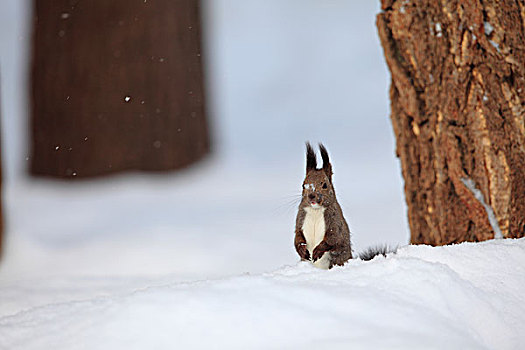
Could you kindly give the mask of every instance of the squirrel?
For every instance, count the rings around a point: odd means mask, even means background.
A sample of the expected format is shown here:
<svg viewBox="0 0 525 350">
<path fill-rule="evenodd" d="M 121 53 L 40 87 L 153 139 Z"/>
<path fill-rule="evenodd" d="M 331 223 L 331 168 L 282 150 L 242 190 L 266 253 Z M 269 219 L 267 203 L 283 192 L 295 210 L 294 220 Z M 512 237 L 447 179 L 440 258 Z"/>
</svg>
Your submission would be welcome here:
<svg viewBox="0 0 525 350">
<path fill-rule="evenodd" d="M 337 200 L 332 180 L 333 172 L 328 153 L 323 144 L 318 144 L 323 163 L 322 169 L 317 167 L 317 157 L 311 145 L 307 141 L 306 146 L 306 174 L 302 187 L 302 199 L 299 205 L 296 221 L 294 246 L 302 261 L 311 261 L 315 267 L 328 270 L 337 265 L 342 266 L 352 257 L 352 251 L 349 227 L 345 219 L 341 208 Z M 384 255 L 391 251 L 385 245 L 366 249 L 359 257 L 363 260 L 370 260 L 379 254 Z"/>
</svg>

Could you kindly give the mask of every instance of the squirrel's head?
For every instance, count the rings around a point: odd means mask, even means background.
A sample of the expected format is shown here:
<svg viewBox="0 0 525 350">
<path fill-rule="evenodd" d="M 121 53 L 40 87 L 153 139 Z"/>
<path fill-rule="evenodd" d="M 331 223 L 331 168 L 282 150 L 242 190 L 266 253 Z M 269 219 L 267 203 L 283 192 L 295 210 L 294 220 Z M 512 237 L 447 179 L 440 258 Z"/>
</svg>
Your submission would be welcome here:
<svg viewBox="0 0 525 350">
<path fill-rule="evenodd" d="M 303 183 L 302 198 L 302 202 L 314 208 L 318 208 L 323 206 L 327 206 L 336 201 L 334 188 L 332 182 L 332 167 L 330 163 L 328 153 L 325 147 L 321 144 L 319 144 L 320 151 L 323 162 L 323 167 L 318 169 L 317 166 L 317 157 L 311 145 L 307 141 L 306 146 L 306 176 Z"/>
</svg>

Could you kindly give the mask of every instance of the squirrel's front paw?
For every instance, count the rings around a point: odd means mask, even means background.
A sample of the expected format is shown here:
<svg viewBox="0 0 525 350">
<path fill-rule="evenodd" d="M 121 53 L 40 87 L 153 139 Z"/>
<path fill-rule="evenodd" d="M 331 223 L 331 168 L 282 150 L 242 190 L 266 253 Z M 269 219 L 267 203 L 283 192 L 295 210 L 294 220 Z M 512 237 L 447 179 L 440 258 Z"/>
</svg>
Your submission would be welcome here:
<svg viewBox="0 0 525 350">
<path fill-rule="evenodd" d="M 297 252 L 301 258 L 301 259 L 306 260 L 310 260 L 310 254 L 308 250 L 307 249 L 306 244 L 300 244 L 296 246 L 296 248 Z"/>
<path fill-rule="evenodd" d="M 326 251 L 327 250 L 323 247 L 319 245 L 314 250 L 312 256 L 312 261 L 314 262 L 321 258 Z"/>
</svg>

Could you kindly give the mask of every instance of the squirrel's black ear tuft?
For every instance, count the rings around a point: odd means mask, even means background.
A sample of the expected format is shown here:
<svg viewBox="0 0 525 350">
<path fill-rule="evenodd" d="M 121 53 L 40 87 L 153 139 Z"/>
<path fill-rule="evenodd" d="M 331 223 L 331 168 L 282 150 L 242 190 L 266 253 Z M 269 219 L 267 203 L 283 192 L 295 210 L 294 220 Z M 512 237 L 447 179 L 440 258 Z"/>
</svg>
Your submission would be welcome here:
<svg viewBox="0 0 525 350">
<path fill-rule="evenodd" d="M 317 159 L 314 151 L 312 147 L 309 142 L 306 142 L 306 171 L 315 170 L 317 167 Z"/>
<path fill-rule="evenodd" d="M 319 143 L 319 146 L 321 155 L 323 162 L 323 169 L 325 172 L 331 183 L 333 173 L 331 164 L 330 162 L 328 153 L 325 147 L 322 143 Z"/>
</svg>

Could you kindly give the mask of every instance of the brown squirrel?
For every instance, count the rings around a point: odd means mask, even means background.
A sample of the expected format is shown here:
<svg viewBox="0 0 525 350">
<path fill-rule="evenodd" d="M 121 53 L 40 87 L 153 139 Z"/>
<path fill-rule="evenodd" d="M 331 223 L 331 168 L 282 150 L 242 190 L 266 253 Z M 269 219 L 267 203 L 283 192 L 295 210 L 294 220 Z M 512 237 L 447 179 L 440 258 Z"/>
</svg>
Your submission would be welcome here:
<svg viewBox="0 0 525 350">
<path fill-rule="evenodd" d="M 326 148 L 320 143 L 319 147 L 323 163 L 323 168 L 317 168 L 317 157 L 311 145 L 307 141 L 306 146 L 306 176 L 303 183 L 302 197 L 297 214 L 295 232 L 295 248 L 302 260 L 311 260 L 314 265 L 320 268 L 327 269 L 331 268 L 335 265 L 342 265 L 352 257 L 352 252 L 350 240 L 350 231 L 340 206 L 337 201 L 332 180 L 332 168 Z"/>
<path fill-rule="evenodd" d="M 344 265 L 352 256 L 352 251 L 349 228 L 335 194 L 335 190 L 332 181 L 333 172 L 327 151 L 323 144 L 319 144 L 323 164 L 323 168 L 317 168 L 317 157 L 311 145 L 307 141 L 306 146 L 306 176 L 303 183 L 302 196 L 297 215 L 295 230 L 295 248 L 302 260 L 311 261 L 314 266 L 324 269 L 329 269 L 336 265 Z M 387 253 L 396 251 L 386 246 L 377 246 L 368 249 L 358 256 L 363 260 L 370 260 L 380 254 L 386 256 Z"/>
</svg>

